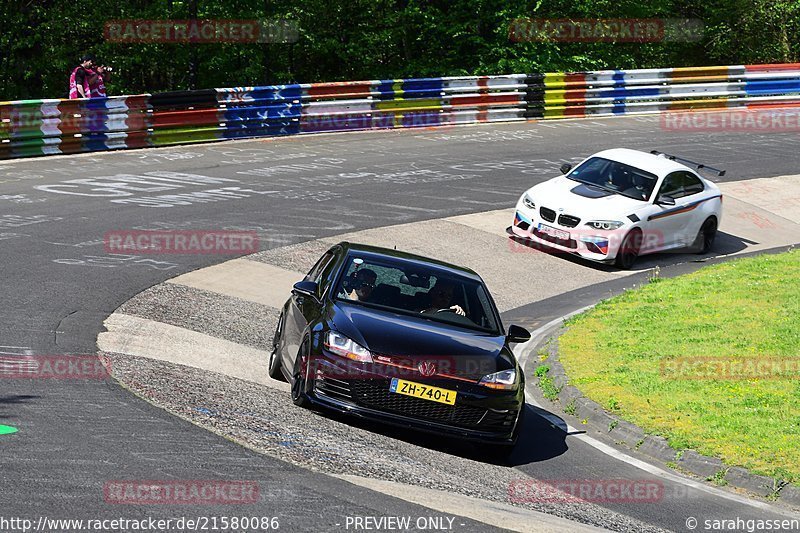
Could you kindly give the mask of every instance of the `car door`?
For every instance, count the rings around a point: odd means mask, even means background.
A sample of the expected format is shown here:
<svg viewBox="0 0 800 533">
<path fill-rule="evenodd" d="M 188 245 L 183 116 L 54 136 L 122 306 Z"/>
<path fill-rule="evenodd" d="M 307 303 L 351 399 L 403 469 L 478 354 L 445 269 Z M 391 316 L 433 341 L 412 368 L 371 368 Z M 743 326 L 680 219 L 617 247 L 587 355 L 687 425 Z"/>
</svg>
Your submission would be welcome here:
<svg viewBox="0 0 800 533">
<path fill-rule="evenodd" d="M 302 294 L 293 291 L 285 311 L 280 350 L 282 363 L 284 368 L 291 369 L 307 326 L 320 313 L 321 307 L 320 301 L 324 293 L 321 285 L 315 297 Z M 312 281 L 319 284 L 325 272 L 330 270 L 336 257 L 336 249 L 331 249 L 323 255 L 305 277 L 302 281 Z"/>
<path fill-rule="evenodd" d="M 694 241 L 700 228 L 704 221 L 705 214 L 703 210 L 696 208 L 708 195 L 701 179 L 692 173 L 684 172 L 683 194 L 681 204 L 687 207 L 687 222 L 679 236 L 683 245 L 690 246 Z"/>
<path fill-rule="evenodd" d="M 686 183 L 693 177 L 691 173 L 683 171 L 677 171 L 669 174 L 665 177 L 657 193 L 652 198 L 654 207 L 653 212 L 649 217 L 650 229 L 655 240 L 661 243 L 657 248 L 662 249 L 684 245 L 684 237 L 692 220 L 692 211 L 686 200 Z M 663 197 L 669 197 L 675 201 L 675 205 L 669 205 L 658 200 Z"/>
</svg>

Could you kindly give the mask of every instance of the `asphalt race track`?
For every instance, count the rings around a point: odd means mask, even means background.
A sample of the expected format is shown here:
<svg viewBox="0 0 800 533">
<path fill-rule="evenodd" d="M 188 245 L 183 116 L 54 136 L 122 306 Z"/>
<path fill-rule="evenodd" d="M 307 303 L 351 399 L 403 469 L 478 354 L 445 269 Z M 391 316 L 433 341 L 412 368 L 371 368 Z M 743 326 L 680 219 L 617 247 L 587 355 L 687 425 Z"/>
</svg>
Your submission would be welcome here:
<svg viewBox="0 0 800 533">
<path fill-rule="evenodd" d="M 673 153 L 728 170 L 723 182 L 797 174 L 795 133 L 754 134 L 737 132 L 699 133 L 664 131 L 656 116 L 284 138 L 7 162 L 0 165 L 0 236 L 4 304 L 0 324 L 0 360 L 22 355 L 97 353 L 96 340 L 108 315 L 136 294 L 175 276 L 231 258 L 219 255 L 115 256 L 105 252 L 102 238 L 107 231 L 141 229 L 219 229 L 256 231 L 265 250 L 362 230 L 509 208 L 524 189 L 555 175 L 561 162 L 575 161 L 602 149 L 620 146 Z M 140 400 L 111 380 L 1 380 L 0 423 L 19 427 L 19 434 L 0 437 L 0 506 L 3 516 L 65 518 L 210 516 L 232 514 L 226 506 L 123 506 L 104 503 L 103 485 L 115 479 L 239 479 L 256 481 L 262 489 L 256 515 L 280 517 L 282 531 L 342 531 L 347 516 L 433 516 L 431 509 L 243 448 Z M 635 476 L 634 467 L 606 454 L 581 439 L 557 435 L 544 418 L 534 420 L 528 431 L 544 435 L 536 448 L 545 455 L 518 462 L 516 470 L 539 479 L 579 479 L 618 469 L 620 478 Z M 579 521 L 622 531 L 635 527 L 684 531 L 675 516 L 685 510 L 668 505 L 618 506 L 602 517 L 589 509 Z M 758 510 L 702 490 L 684 504 L 711 518 L 773 517 L 773 510 Z M 568 298 L 576 310 L 602 295 L 603 285 Z M 458 531 L 488 531 L 488 524 L 458 516 L 453 527 Z M 545 315 L 544 307 L 508 308 L 506 316 Z M 639 268 L 675 261 L 657 255 Z M 169 185 L 155 185 L 146 178 L 166 178 Z"/>
</svg>

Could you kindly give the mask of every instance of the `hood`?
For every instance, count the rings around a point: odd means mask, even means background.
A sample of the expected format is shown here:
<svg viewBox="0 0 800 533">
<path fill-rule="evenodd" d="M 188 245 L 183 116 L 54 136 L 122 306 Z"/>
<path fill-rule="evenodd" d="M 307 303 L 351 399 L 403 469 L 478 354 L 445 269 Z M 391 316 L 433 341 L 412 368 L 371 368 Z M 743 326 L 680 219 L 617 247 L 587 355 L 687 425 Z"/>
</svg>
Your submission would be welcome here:
<svg viewBox="0 0 800 533">
<path fill-rule="evenodd" d="M 377 361 L 390 361 L 415 367 L 420 361 L 427 360 L 435 362 L 439 368 L 448 367 L 453 374 L 463 377 L 478 378 L 490 373 L 515 367 L 514 363 L 505 344 L 505 336 L 464 329 L 425 318 L 394 313 L 345 302 L 336 302 L 332 307 L 331 327 L 355 341 L 372 352 Z"/>
<path fill-rule="evenodd" d="M 562 176 L 537 185 L 526 191 L 536 204 L 538 208 L 543 206 L 558 211 L 563 208 L 563 213 L 579 217 L 583 223 L 592 220 L 607 220 L 614 219 L 624 221 L 626 216 L 637 211 L 648 204 L 645 202 L 617 194 L 609 193 L 588 186 Z"/>
</svg>

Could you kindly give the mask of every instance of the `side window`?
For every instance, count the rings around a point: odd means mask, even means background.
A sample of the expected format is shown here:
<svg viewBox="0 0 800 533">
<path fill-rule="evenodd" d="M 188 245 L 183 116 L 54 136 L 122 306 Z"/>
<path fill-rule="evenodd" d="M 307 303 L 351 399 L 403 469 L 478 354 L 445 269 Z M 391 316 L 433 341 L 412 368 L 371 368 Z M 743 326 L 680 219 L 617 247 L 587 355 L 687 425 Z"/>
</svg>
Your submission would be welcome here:
<svg viewBox="0 0 800 533">
<path fill-rule="evenodd" d="M 665 177 L 664 182 L 663 182 L 659 191 L 658 196 L 665 195 L 674 198 L 678 198 L 683 196 L 683 183 L 682 172 L 674 172 Z"/>
<path fill-rule="evenodd" d="M 334 280 L 335 277 L 338 270 L 334 268 L 337 263 L 341 253 L 341 248 L 337 248 L 329 251 L 330 256 L 321 268 L 316 281 L 319 286 L 319 294 L 324 295 L 328 288 Z"/>
<path fill-rule="evenodd" d="M 669 196 L 675 199 L 699 193 L 703 191 L 704 187 L 700 179 L 692 173 L 683 171 L 679 171 L 668 175 L 665 179 L 660 190 L 659 194 Z"/>
<path fill-rule="evenodd" d="M 702 181 L 696 176 L 688 172 L 684 172 L 684 195 L 687 196 L 699 193 L 703 191 L 704 187 Z"/>
<path fill-rule="evenodd" d="M 328 264 L 334 255 L 334 251 L 330 250 L 321 257 L 315 265 L 309 272 L 304 279 L 304 281 L 311 281 L 319 283 L 320 279 L 325 268 Z"/>
</svg>

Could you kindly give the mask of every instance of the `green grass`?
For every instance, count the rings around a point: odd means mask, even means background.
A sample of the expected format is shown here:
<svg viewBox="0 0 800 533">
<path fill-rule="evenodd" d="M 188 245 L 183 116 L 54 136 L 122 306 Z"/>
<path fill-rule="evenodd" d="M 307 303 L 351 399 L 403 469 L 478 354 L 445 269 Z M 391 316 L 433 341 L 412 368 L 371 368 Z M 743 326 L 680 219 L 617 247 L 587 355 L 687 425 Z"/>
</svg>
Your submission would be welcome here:
<svg viewBox="0 0 800 533">
<path fill-rule="evenodd" d="M 598 304 L 594 309 L 568 321 L 568 330 L 559 340 L 560 358 L 572 383 L 591 398 L 620 417 L 637 424 L 649 433 L 664 435 L 675 449 L 692 448 L 703 454 L 719 457 L 727 464 L 745 467 L 755 472 L 800 484 L 800 374 L 795 373 L 772 379 L 683 379 L 662 371 L 662 364 L 693 357 L 723 357 L 752 363 L 764 358 L 788 360 L 800 366 L 800 250 L 748 258 L 711 266 L 680 278 L 664 279 Z"/>
<path fill-rule="evenodd" d="M 558 399 L 558 396 L 561 390 L 560 387 L 556 387 L 554 381 L 546 374 L 550 371 L 549 366 L 545 365 L 542 365 L 535 368 L 534 375 L 539 378 L 538 384 L 542 391 L 543 396 L 549 400 L 554 401 Z"/>
</svg>

